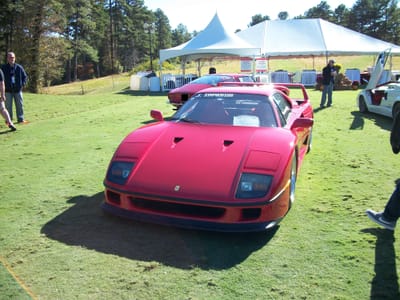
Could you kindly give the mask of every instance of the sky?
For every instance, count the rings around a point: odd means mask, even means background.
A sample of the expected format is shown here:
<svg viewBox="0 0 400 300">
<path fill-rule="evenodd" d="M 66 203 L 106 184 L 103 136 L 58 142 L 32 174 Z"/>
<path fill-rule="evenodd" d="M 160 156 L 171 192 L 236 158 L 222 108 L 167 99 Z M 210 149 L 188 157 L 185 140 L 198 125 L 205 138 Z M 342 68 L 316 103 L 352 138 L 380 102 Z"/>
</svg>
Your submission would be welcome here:
<svg viewBox="0 0 400 300">
<path fill-rule="evenodd" d="M 207 26 L 217 12 L 222 23 L 228 31 L 234 32 L 238 29 L 245 30 L 251 21 L 252 16 L 258 14 L 269 16 L 271 20 L 277 19 L 279 12 L 285 11 L 289 13 L 289 18 L 293 18 L 299 15 L 302 15 L 310 8 L 318 5 L 323 0 L 227 0 L 144 0 L 144 3 L 147 8 L 153 11 L 160 8 L 168 18 L 172 29 L 176 29 L 180 23 L 186 26 L 189 32 L 198 31 L 202 31 Z M 325 0 L 333 11 L 339 4 L 344 4 L 347 8 L 351 8 L 357 0 Z"/>
</svg>

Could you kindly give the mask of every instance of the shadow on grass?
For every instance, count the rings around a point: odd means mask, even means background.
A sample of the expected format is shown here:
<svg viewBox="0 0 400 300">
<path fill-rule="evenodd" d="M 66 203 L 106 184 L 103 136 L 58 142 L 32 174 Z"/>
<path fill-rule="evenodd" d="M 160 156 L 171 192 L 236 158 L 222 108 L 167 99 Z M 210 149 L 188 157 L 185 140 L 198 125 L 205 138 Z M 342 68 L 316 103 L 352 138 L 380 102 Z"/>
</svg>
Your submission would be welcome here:
<svg viewBox="0 0 400 300">
<path fill-rule="evenodd" d="M 143 91 L 139 91 L 131 90 L 128 88 L 123 90 L 122 90 L 116 94 L 128 95 L 135 96 L 167 96 L 168 92 L 159 92 Z"/>
<path fill-rule="evenodd" d="M 372 281 L 370 298 L 371 300 L 390 299 L 400 299 L 397 270 L 396 269 L 396 256 L 394 246 L 394 232 L 389 230 L 378 228 L 371 228 L 362 230 L 363 233 L 367 233 L 376 236 L 375 259 L 375 268 L 374 266 L 375 276 Z"/>
<path fill-rule="evenodd" d="M 156 120 L 152 119 L 149 120 L 140 122 L 143 124 L 148 124 L 157 122 Z M 172 120 L 172 116 L 164 116 L 164 121 L 168 121 Z"/>
<path fill-rule="evenodd" d="M 242 262 L 252 253 L 266 245 L 274 235 L 278 229 L 260 233 L 233 234 L 179 229 L 171 227 L 136 222 L 109 216 L 103 213 L 100 206 L 104 198 L 103 191 L 91 196 L 78 196 L 71 199 L 67 203 L 73 203 L 73 206 L 44 225 L 41 232 L 50 238 L 69 245 L 79 246 L 105 253 L 116 255 L 130 259 L 150 262 L 155 261 L 174 267 L 185 269 L 196 267 L 204 269 L 225 269 L 230 268 Z"/>
<path fill-rule="evenodd" d="M 12 133 L 15 133 L 9 129 L 4 129 L 6 130 L 0 131 L 0 135 Z"/>
<path fill-rule="evenodd" d="M 367 119 L 373 121 L 376 125 L 385 130 L 391 131 L 392 123 L 392 119 L 387 117 L 376 114 L 370 113 L 363 113 L 356 111 L 351 112 L 354 118 L 350 126 L 350 130 L 362 130 L 364 127 L 364 120 Z"/>
<path fill-rule="evenodd" d="M 327 109 L 325 107 L 317 107 L 313 109 L 313 112 L 314 114 L 319 113 L 317 112 Z"/>
</svg>

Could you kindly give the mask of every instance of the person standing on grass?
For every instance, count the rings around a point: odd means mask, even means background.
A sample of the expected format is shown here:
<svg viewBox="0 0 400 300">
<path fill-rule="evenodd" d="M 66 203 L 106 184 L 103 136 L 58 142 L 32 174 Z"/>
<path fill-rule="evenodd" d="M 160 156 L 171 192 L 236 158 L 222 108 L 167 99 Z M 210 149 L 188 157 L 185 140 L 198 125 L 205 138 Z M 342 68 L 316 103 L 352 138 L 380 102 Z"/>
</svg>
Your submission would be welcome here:
<svg viewBox="0 0 400 300">
<path fill-rule="evenodd" d="M 7 64 L 4 64 L 1 68 L 4 74 L 5 80 L 6 107 L 10 115 L 10 118 L 13 119 L 13 98 L 15 103 L 16 109 L 17 119 L 18 123 L 27 123 L 24 117 L 24 113 L 23 98 L 22 90 L 25 85 L 27 81 L 27 75 L 23 67 L 15 62 L 16 58 L 14 52 L 7 52 Z"/>
<path fill-rule="evenodd" d="M 15 131 L 16 129 L 5 106 L 5 92 L 4 77 L 3 73 L 0 68 L 0 112 L 1 114 L 5 120 L 6 124 L 11 130 L 11 131 Z"/>
<path fill-rule="evenodd" d="M 396 179 L 396 186 L 383 211 L 381 212 L 376 212 L 370 209 L 367 209 L 366 214 L 371 220 L 389 230 L 394 230 L 396 226 L 397 221 L 400 216 L 400 179 Z M 391 130 L 390 141 L 393 153 L 397 155 L 400 151 L 400 111 L 395 117 L 393 121 L 392 132 Z"/>
<path fill-rule="evenodd" d="M 322 108 L 325 106 L 326 98 L 328 97 L 327 107 L 330 107 L 332 104 L 332 96 L 333 92 L 334 80 L 336 75 L 336 71 L 334 65 L 335 61 L 333 60 L 329 60 L 328 65 L 323 68 L 322 73 L 322 81 L 323 87 L 321 100 L 320 104 L 320 108 Z"/>
</svg>

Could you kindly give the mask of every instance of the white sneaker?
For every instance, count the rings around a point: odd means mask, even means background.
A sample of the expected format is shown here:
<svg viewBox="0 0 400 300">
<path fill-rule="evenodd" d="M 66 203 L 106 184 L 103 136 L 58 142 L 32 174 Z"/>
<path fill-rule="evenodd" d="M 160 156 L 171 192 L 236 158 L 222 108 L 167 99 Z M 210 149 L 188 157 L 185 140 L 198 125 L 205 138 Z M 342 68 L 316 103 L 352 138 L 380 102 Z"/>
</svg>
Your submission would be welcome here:
<svg viewBox="0 0 400 300">
<path fill-rule="evenodd" d="M 383 212 L 376 212 L 370 209 L 369 208 L 366 212 L 367 216 L 374 222 L 380 225 L 389 230 L 395 231 L 394 230 L 396 225 L 396 221 L 391 221 L 385 220 L 383 216 Z"/>
</svg>

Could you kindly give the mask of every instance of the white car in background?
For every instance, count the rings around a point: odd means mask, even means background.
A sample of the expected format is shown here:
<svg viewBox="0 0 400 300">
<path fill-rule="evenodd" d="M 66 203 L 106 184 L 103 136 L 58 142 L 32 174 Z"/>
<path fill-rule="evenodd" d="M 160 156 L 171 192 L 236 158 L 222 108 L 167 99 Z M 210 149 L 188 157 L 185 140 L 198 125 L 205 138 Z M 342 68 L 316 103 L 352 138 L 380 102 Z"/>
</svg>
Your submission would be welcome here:
<svg viewBox="0 0 400 300">
<path fill-rule="evenodd" d="M 390 81 L 390 76 L 387 81 L 382 75 L 386 74 L 384 68 L 387 60 L 390 54 L 390 50 L 387 50 L 379 54 L 374 68 L 371 74 L 370 79 L 365 89 L 360 91 L 357 97 L 357 105 L 361 113 L 371 112 L 393 118 L 400 110 L 400 82 Z"/>
</svg>

